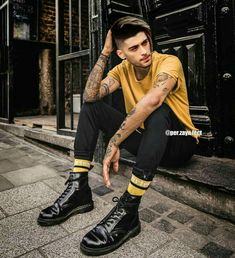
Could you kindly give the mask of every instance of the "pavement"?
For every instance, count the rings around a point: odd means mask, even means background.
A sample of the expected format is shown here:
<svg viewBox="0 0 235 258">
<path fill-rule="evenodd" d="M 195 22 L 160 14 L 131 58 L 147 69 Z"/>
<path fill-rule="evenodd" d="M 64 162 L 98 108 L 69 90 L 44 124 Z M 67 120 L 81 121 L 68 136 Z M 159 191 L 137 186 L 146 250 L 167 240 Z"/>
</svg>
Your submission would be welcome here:
<svg viewBox="0 0 235 258">
<path fill-rule="evenodd" d="M 62 155 L 56 155 L 50 151 L 42 149 L 0 129 L 0 258 L 20 257 L 25 258 L 60 257 L 69 258 L 86 257 L 79 251 L 79 245 L 82 237 L 104 217 L 114 205 L 112 201 L 113 196 L 121 196 L 128 184 L 128 179 L 122 172 L 122 166 L 118 175 L 112 173 L 112 185 L 110 189 L 103 186 L 101 174 L 101 165 L 96 163 L 89 175 L 89 180 L 93 193 L 93 198 L 95 202 L 95 209 L 91 212 L 74 216 L 60 225 L 49 227 L 40 227 L 36 221 L 40 210 L 51 204 L 63 190 L 68 173 L 73 165 L 71 160 L 67 157 Z M 169 198 L 150 188 L 143 197 L 140 208 L 140 214 L 142 229 L 141 233 L 127 242 L 117 250 L 110 254 L 100 257 L 117 257 L 184 258 L 200 258 L 204 257 L 219 258 L 235 258 L 235 225 L 230 222 L 199 211 Z"/>
</svg>

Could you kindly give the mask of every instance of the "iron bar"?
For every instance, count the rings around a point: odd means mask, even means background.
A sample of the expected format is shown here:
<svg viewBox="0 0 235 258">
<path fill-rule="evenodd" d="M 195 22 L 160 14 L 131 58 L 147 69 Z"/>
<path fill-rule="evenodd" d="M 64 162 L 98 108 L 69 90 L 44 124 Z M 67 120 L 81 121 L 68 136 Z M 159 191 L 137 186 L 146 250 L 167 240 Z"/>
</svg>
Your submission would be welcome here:
<svg viewBox="0 0 235 258">
<path fill-rule="evenodd" d="M 8 1 L 5 2 L 5 3 L 0 6 L 0 12 L 7 4 L 8 6 Z"/>
<path fill-rule="evenodd" d="M 88 49 L 84 49 L 86 50 L 83 50 L 76 52 L 62 55 L 58 56 L 58 61 L 64 61 L 77 58 L 87 55 L 91 54 L 90 53 L 90 50 Z"/>
</svg>

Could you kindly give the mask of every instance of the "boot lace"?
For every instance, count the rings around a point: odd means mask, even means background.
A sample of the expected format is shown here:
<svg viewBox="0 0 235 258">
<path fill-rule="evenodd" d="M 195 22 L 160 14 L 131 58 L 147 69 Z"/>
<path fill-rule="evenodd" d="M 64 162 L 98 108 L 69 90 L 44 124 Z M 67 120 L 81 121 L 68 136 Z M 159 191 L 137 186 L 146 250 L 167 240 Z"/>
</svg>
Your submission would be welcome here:
<svg viewBox="0 0 235 258">
<path fill-rule="evenodd" d="M 100 223 L 101 225 L 105 225 L 106 228 L 114 227 L 121 219 L 126 213 L 124 207 L 124 202 L 123 204 L 122 200 L 115 196 L 115 197 L 112 198 L 112 201 L 117 203 L 117 204 L 110 212 Z"/>
<path fill-rule="evenodd" d="M 63 193 L 60 195 L 56 201 L 56 203 L 60 203 L 68 194 L 71 190 L 73 185 L 73 181 L 69 179 L 67 179 L 65 183 L 66 186 L 67 184 L 67 186 Z"/>
</svg>

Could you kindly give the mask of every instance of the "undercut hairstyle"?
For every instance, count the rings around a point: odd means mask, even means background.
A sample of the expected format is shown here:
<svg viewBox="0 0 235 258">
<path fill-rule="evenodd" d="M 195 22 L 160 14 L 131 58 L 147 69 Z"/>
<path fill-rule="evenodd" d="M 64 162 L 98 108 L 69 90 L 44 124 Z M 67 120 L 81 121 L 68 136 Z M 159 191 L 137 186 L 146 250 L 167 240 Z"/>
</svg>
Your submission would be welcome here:
<svg viewBox="0 0 235 258">
<path fill-rule="evenodd" d="M 143 20 L 142 19 L 130 16 L 125 16 L 115 21 L 111 28 L 113 39 L 114 46 L 117 48 L 119 47 L 119 42 L 134 36 L 138 33 L 143 31 L 146 35 L 150 43 L 151 49 L 152 51 L 152 45 L 151 30 L 149 25 Z"/>
</svg>

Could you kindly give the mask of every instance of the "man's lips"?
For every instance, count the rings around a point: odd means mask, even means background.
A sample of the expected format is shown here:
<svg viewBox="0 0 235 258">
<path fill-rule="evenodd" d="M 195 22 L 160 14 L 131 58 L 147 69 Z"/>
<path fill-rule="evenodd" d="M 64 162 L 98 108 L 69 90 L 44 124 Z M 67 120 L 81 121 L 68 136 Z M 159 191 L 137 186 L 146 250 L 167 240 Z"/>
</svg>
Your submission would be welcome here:
<svg viewBox="0 0 235 258">
<path fill-rule="evenodd" d="M 150 55 L 149 55 L 145 57 L 140 60 L 141 61 L 147 61 L 150 57 Z"/>
</svg>

